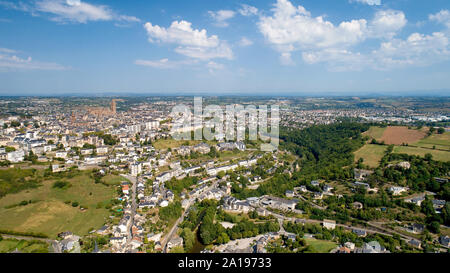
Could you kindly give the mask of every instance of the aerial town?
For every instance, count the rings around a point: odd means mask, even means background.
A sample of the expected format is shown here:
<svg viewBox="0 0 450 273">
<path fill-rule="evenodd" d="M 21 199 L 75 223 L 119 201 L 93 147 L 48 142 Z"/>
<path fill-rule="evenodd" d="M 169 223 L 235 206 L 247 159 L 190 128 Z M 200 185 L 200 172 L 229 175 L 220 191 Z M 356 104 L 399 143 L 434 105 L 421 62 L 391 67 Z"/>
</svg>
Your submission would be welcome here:
<svg viewBox="0 0 450 273">
<path fill-rule="evenodd" d="M 172 130 L 177 118 L 171 111 L 178 104 L 193 105 L 193 97 L 94 98 L 68 97 L 5 97 L 0 99 L 0 252 L 105 253 L 343 253 L 448 252 L 450 245 L 450 123 L 449 100 L 427 101 L 412 98 L 404 107 L 392 107 L 384 98 L 269 98 L 263 103 L 280 107 L 280 146 L 274 151 L 260 151 L 261 140 L 227 140 L 218 132 L 213 140 L 176 140 Z M 261 98 L 235 98 L 232 104 L 261 104 Z M 225 99 L 205 98 L 205 103 L 231 104 Z M 446 107 L 433 110 L 433 103 L 445 103 Z M 192 131 L 205 129 L 206 121 Z M 247 118 L 244 127 L 253 121 Z"/>
</svg>

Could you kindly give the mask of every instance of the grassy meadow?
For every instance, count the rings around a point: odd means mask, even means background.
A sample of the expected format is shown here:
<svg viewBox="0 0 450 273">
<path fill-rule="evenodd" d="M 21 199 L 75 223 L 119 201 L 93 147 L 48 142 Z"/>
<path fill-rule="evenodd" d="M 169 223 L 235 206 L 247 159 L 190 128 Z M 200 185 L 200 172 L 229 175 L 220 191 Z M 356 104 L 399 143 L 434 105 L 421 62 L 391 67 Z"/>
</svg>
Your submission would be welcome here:
<svg viewBox="0 0 450 273">
<path fill-rule="evenodd" d="M 56 178 L 52 177 L 43 181 L 39 187 L 35 188 L 27 189 L 17 193 L 9 194 L 0 199 L 0 230 L 10 230 L 14 231 L 42 233 L 52 238 L 56 237 L 57 234 L 64 231 L 71 231 L 78 235 L 86 235 L 90 229 L 95 229 L 101 227 L 110 213 L 105 207 L 115 196 L 117 191 L 116 186 L 107 186 L 100 183 L 95 184 L 90 171 L 81 171 L 71 178 Z M 123 179 L 116 176 L 107 176 L 102 179 L 107 183 L 114 183 Z M 53 184 L 57 181 L 63 181 L 68 185 L 63 188 L 55 188 Z M 28 204 L 22 204 L 28 201 Z M 83 211 L 81 207 L 85 208 Z"/>
<path fill-rule="evenodd" d="M 361 148 L 357 151 L 355 153 L 355 160 L 357 161 L 361 158 L 363 158 L 363 164 L 368 166 L 372 168 L 376 168 L 379 164 L 387 148 L 387 146 L 382 145 L 370 144 L 366 144 Z"/>
</svg>

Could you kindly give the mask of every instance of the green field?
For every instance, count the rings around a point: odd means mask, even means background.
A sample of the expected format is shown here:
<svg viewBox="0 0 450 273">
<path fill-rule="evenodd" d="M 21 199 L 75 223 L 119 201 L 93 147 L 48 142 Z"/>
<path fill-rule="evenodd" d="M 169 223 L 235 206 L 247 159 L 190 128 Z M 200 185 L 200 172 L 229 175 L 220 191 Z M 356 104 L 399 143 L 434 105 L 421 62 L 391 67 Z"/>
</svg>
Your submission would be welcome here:
<svg viewBox="0 0 450 273">
<path fill-rule="evenodd" d="M 395 146 L 393 152 L 396 153 L 403 153 L 411 155 L 415 155 L 423 157 L 424 155 L 428 153 L 432 154 L 434 160 L 447 162 L 445 161 L 450 161 L 450 152 L 437 150 L 423 148 L 406 146 Z"/>
<path fill-rule="evenodd" d="M 378 167 L 379 163 L 383 156 L 388 146 L 372 144 L 367 144 L 362 147 L 362 148 L 355 152 L 355 160 L 357 161 L 361 158 L 363 158 L 363 164 L 367 165 L 372 168 L 374 168 Z"/>
<path fill-rule="evenodd" d="M 181 146 L 190 146 L 195 145 L 200 143 L 200 141 L 190 140 L 176 140 L 171 138 L 169 139 L 159 139 L 152 143 L 155 149 L 166 149 L 171 148 L 171 149 L 180 147 Z"/>
<path fill-rule="evenodd" d="M 23 253 L 47 253 L 49 248 L 49 246 L 47 243 L 39 241 L 30 241 L 11 239 L 3 239 L 0 243 L 0 253 L 9 253 L 17 250 Z"/>
<path fill-rule="evenodd" d="M 129 180 L 121 176 L 108 174 L 103 178 L 102 179 L 106 184 L 116 186 L 120 185 L 121 182 L 125 181 L 129 182 Z"/>
<path fill-rule="evenodd" d="M 450 151 L 450 132 L 447 132 L 443 134 L 434 134 L 419 141 L 412 144 L 414 146 L 422 147 L 427 148 L 433 148 L 434 145 L 436 149 Z"/>
<path fill-rule="evenodd" d="M 383 134 L 386 129 L 381 127 L 371 126 L 369 130 L 363 133 L 363 135 L 368 136 L 373 139 L 374 139 L 378 140 L 382 138 Z"/>
<path fill-rule="evenodd" d="M 337 244 L 333 242 L 329 241 L 319 240 L 312 238 L 308 238 L 304 239 L 308 245 L 312 246 L 316 251 L 316 253 L 328 253 L 333 249 L 337 247 Z"/>
<path fill-rule="evenodd" d="M 13 194 L 9 194 L 0 199 L 0 229 L 17 231 L 42 233 L 54 238 L 59 233 L 65 231 L 71 231 L 78 235 L 86 235 L 91 228 L 95 229 L 100 227 L 104 224 L 106 219 L 110 214 L 109 210 L 103 207 L 116 196 L 116 188 L 113 186 L 106 186 L 100 183 L 96 185 L 90 175 L 90 171 L 84 171 L 71 178 L 55 179 L 51 179 L 44 181 L 40 187 L 33 189 L 29 189 Z M 60 180 L 69 182 L 71 186 L 65 189 L 54 188 L 53 185 L 56 180 Z M 29 201 L 30 199 L 34 202 L 23 206 L 19 205 L 22 201 Z M 77 202 L 80 206 L 75 207 L 71 206 L 73 202 Z M 109 178 L 117 181 L 117 177 L 111 176 Z M 83 211 L 79 207 L 81 206 L 87 209 Z"/>
<path fill-rule="evenodd" d="M 34 188 L 38 187 L 42 180 L 41 172 L 31 169 L 25 169 L 11 168 L 9 169 L 4 169 L 0 170 L 0 198 L 5 195 L 9 193 L 14 193 L 19 192 L 25 189 Z"/>
</svg>

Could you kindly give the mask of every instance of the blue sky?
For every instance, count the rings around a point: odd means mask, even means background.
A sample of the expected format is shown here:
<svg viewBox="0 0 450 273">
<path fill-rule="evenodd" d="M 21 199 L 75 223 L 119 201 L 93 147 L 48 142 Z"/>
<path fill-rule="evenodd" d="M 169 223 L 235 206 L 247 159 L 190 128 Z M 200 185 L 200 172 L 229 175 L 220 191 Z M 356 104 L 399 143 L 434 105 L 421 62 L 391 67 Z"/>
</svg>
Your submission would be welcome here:
<svg viewBox="0 0 450 273">
<path fill-rule="evenodd" d="M 133 93 L 182 94 L 199 93 L 218 94 L 263 94 L 316 95 L 337 94 L 360 95 L 377 93 L 390 94 L 437 94 L 450 95 L 450 2 L 446 0 L 310 0 L 198 0 L 180 1 L 140 0 L 118 1 L 94 0 L 34 0 L 24 1 L 0 0 L 0 95 L 26 94 L 31 95 L 63 94 Z"/>
</svg>

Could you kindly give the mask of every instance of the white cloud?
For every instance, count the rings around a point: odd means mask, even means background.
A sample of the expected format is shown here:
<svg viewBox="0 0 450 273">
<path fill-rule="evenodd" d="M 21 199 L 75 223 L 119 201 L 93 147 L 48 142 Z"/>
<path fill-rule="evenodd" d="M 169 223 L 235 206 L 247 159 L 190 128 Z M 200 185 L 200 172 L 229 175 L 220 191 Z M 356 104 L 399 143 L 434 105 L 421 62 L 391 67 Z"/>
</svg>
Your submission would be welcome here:
<svg viewBox="0 0 450 273">
<path fill-rule="evenodd" d="M 78 0 L 43 0 L 36 2 L 36 10 L 41 12 L 50 13 L 56 16 L 51 19 L 57 21 L 70 21 L 74 22 L 85 23 L 88 21 L 108 21 L 113 19 L 113 14 L 111 10 L 106 6 L 100 5 L 97 6 L 82 2 Z"/>
<path fill-rule="evenodd" d="M 165 58 L 164 59 L 153 61 L 155 60 L 136 60 L 135 63 L 137 65 L 146 66 L 155 68 L 166 69 L 173 69 L 178 68 L 185 65 L 191 65 L 197 63 L 195 60 L 175 61 L 170 61 L 169 59 Z"/>
<path fill-rule="evenodd" d="M 200 30 L 192 28 L 192 23 L 185 21 L 173 21 L 169 28 L 161 27 L 157 25 L 153 25 L 149 22 L 144 25 L 151 43 L 162 43 L 175 44 L 179 46 L 174 50 L 178 53 L 192 58 L 206 60 L 217 58 L 233 59 L 233 54 L 231 49 L 226 42 L 220 40 L 216 34 L 208 37 L 207 32 L 205 29 Z"/>
<path fill-rule="evenodd" d="M 60 22 L 65 22 L 86 23 L 89 21 L 113 21 L 136 22 L 141 22 L 137 17 L 117 14 L 106 5 L 95 5 L 79 0 L 39 0 L 29 4 L 25 4 L 21 2 L 15 3 L 5 1 L 1 1 L 0 4 L 6 8 L 28 12 L 34 15 L 51 14 L 50 20 Z"/>
<path fill-rule="evenodd" d="M 336 26 L 332 23 L 324 20 L 321 16 L 314 18 L 303 6 L 294 7 L 290 1 L 286 0 L 278 0 L 273 11 L 273 16 L 262 16 L 258 25 L 259 29 L 268 41 L 272 44 L 281 52 L 286 53 L 299 49 L 324 48 L 331 47 L 341 47 L 355 44 L 361 41 L 365 38 L 367 30 L 367 21 L 363 19 L 343 22 Z"/>
<path fill-rule="evenodd" d="M 237 11 L 243 16 L 248 16 L 257 15 L 258 13 L 258 9 L 256 7 L 245 4 L 242 4 L 240 9 Z"/>
<path fill-rule="evenodd" d="M 280 54 L 280 62 L 285 65 L 293 65 L 292 56 L 294 52 L 300 51 L 304 63 L 309 64 L 323 63 L 332 71 L 343 71 L 368 69 L 387 70 L 411 66 L 425 66 L 444 61 L 450 60 L 450 14 L 449 10 L 443 10 L 438 13 L 430 15 L 428 20 L 437 22 L 446 26 L 445 30 L 428 35 L 417 33 L 410 34 L 405 40 L 396 37 L 407 24 L 406 16 L 402 11 L 388 10 L 378 10 L 371 20 L 360 19 L 341 23 L 336 25 L 319 17 L 314 17 L 302 6 L 294 7 L 289 0 L 278 0 L 271 16 L 261 16 L 258 25 L 261 32 Z M 368 39 L 381 42 L 376 50 L 359 52 L 355 49 Z"/>
<path fill-rule="evenodd" d="M 371 6 L 376 5 L 381 5 L 381 0 L 349 0 L 350 3 L 357 2 L 357 3 L 366 4 Z"/>
<path fill-rule="evenodd" d="M 295 65 L 294 61 L 292 60 L 291 53 L 289 52 L 282 52 L 280 56 L 280 61 L 282 65 L 291 66 L 291 65 Z"/>
<path fill-rule="evenodd" d="M 326 63 L 329 70 L 334 71 L 349 71 L 360 70 L 368 65 L 369 60 L 364 56 L 359 53 L 354 53 L 345 49 L 323 49 L 325 50 L 317 51 L 303 52 L 302 57 L 305 63 L 310 64 L 322 63 Z"/>
<path fill-rule="evenodd" d="M 292 54 L 297 51 L 301 51 L 303 61 L 308 64 L 321 63 L 326 63 L 331 70 L 357 70 L 368 66 L 376 69 L 389 66 L 388 61 L 380 62 L 373 60 L 373 58 L 384 58 L 380 50 L 369 54 L 365 53 L 354 52 L 354 48 L 369 39 L 381 39 L 385 42 L 393 41 L 395 36 L 404 28 L 407 23 L 406 16 L 402 11 L 388 10 L 377 11 L 371 20 L 361 19 L 346 21 L 336 24 L 325 20 L 322 16 L 314 17 L 302 6 L 295 7 L 289 0 L 277 0 L 271 16 L 261 16 L 258 25 L 259 29 L 268 41 L 280 54 L 280 62 L 284 65 L 293 65 Z"/>
<path fill-rule="evenodd" d="M 208 68 L 208 70 L 211 75 L 215 75 L 217 71 L 222 70 L 226 67 L 223 64 L 217 63 L 213 61 L 211 61 L 206 64 L 206 68 Z"/>
<path fill-rule="evenodd" d="M 130 22 L 140 22 L 142 21 L 138 18 L 134 16 L 120 15 L 117 18 L 117 20 L 121 21 Z"/>
<path fill-rule="evenodd" d="M 206 66 L 210 69 L 217 70 L 221 70 L 225 68 L 225 66 L 223 64 L 217 63 L 213 61 L 209 61 L 211 62 L 208 62 Z"/>
<path fill-rule="evenodd" d="M 213 48 L 201 47 L 177 47 L 175 50 L 177 53 L 193 58 L 204 60 L 206 60 L 218 58 L 230 59 L 231 60 L 233 58 L 233 54 L 231 49 L 227 44 L 223 43 L 222 43 L 218 46 Z"/>
<path fill-rule="evenodd" d="M 235 16 L 235 12 L 231 10 L 220 10 L 216 12 L 210 11 L 208 11 L 209 16 L 213 19 L 215 20 L 215 25 L 219 27 L 226 27 L 230 24 L 227 21 Z"/>
<path fill-rule="evenodd" d="M 377 67 L 386 68 L 393 66 L 413 65 L 416 66 L 426 66 L 449 59 L 450 57 L 449 37 L 445 34 L 441 32 L 436 32 L 430 35 L 426 35 L 418 33 L 413 33 L 405 40 L 397 39 L 387 42 L 382 43 L 379 49 L 373 52 L 374 59 L 381 62 Z"/>
<path fill-rule="evenodd" d="M 2 6 L 7 9 L 18 10 L 20 11 L 31 12 L 32 8 L 32 7 L 27 4 L 25 4 L 22 2 L 15 2 L 17 3 L 5 1 L 0 1 L 0 6 Z"/>
<path fill-rule="evenodd" d="M 431 35 L 426 35 L 418 33 L 413 33 L 406 40 L 398 39 L 393 39 L 389 41 L 381 43 L 380 47 L 376 50 L 366 53 L 353 52 L 348 50 L 328 49 L 317 51 L 303 52 L 302 55 L 304 62 L 310 64 L 325 63 L 331 71 L 338 71 L 361 70 L 367 68 L 378 70 L 388 70 L 411 66 L 426 66 L 443 61 L 450 60 L 450 48 L 449 37 L 445 34 L 441 32 L 436 32 Z"/>
<path fill-rule="evenodd" d="M 376 13 L 374 19 L 370 22 L 369 31 L 370 31 L 369 36 L 376 38 L 391 38 L 395 36 L 407 23 L 406 17 L 404 13 L 400 11 L 390 10 L 381 10 Z"/>
<path fill-rule="evenodd" d="M 12 54 L 17 52 L 18 51 L 6 48 L 0 48 L 0 53 L 5 53 Z"/>
<path fill-rule="evenodd" d="M 0 71 L 19 70 L 63 70 L 68 69 L 61 65 L 55 63 L 51 63 L 35 61 L 30 57 L 24 58 L 16 56 L 17 51 L 9 49 L 0 48 Z"/>
<path fill-rule="evenodd" d="M 450 14 L 449 10 L 442 10 L 436 14 L 432 14 L 428 16 L 431 21 L 435 21 L 439 23 L 443 24 L 448 28 L 450 29 Z"/>
<path fill-rule="evenodd" d="M 242 37 L 238 44 L 240 45 L 238 46 L 245 47 L 253 45 L 253 41 L 252 41 L 249 39 L 245 37 Z"/>
</svg>

